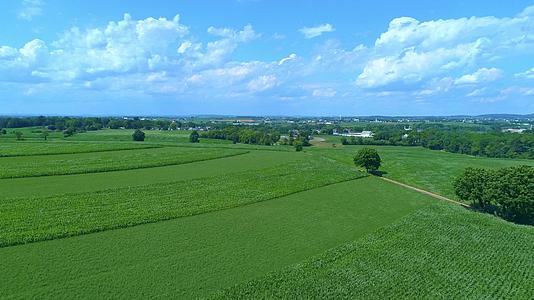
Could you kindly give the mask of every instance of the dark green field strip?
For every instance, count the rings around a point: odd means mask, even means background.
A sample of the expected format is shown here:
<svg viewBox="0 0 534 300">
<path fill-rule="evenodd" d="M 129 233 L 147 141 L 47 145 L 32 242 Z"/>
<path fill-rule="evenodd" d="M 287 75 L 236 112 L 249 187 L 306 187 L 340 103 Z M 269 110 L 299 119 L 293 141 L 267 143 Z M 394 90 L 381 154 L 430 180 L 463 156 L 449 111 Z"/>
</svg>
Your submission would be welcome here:
<svg viewBox="0 0 534 300">
<path fill-rule="evenodd" d="M 163 166 L 168 165 L 173 165 L 243 154 L 247 152 L 243 150 L 223 149 L 210 149 L 188 148 L 167 147 L 163 148 L 128 150 L 105 152 L 37 156 L 25 157 L 8 157 L 0 158 L 0 178 L 15 178 L 87 173 L 102 172 Z"/>
<path fill-rule="evenodd" d="M 126 150 L 135 149 L 158 148 L 163 146 L 153 144 L 135 143 L 126 143 L 76 142 L 45 142 L 41 141 L 37 142 L 24 142 L 18 141 L 16 142 L 0 142 L 0 157 L 32 156 L 37 155 L 45 155 L 66 154 L 83 153 L 100 152 Z"/>
<path fill-rule="evenodd" d="M 365 176 L 354 169 L 326 158 L 318 158 L 313 160 L 299 162 L 257 171 L 242 172 L 231 176 L 226 175 L 167 183 L 83 193 L 58 195 L 46 198 L 38 197 L 5 199 L 0 204 L 0 247 L 23 243 L 64 237 L 105 230 L 125 227 L 203 213 L 266 200 L 334 183 Z"/>
<path fill-rule="evenodd" d="M 254 151 L 241 155 L 195 162 L 186 164 L 108 172 L 70 175 L 7 179 L 0 179 L 0 200 L 15 197 L 44 197 L 68 193 L 79 193 L 97 191 L 109 189 L 169 182 L 235 173 L 262 169 L 284 164 L 299 160 L 310 159 L 310 156 L 303 153 L 291 152 L 286 153 L 266 151 Z"/>
<path fill-rule="evenodd" d="M 298 262 L 343 243 L 356 239 L 398 219 L 436 200 L 371 177 L 346 182 L 232 209 L 167 221 L 69 238 L 4 248 L 0 249 L 0 280 L 3 286 L 0 290 L 0 297 L 33 298 L 126 298 L 190 298 L 204 296 L 216 291 Z"/>
<path fill-rule="evenodd" d="M 457 176 L 467 167 L 490 168 L 498 168 L 525 164 L 534 166 L 534 160 L 508 159 L 477 157 L 460 154 L 431 150 L 419 147 L 387 146 L 345 146 L 341 148 L 329 149 L 314 148 L 309 151 L 318 153 L 353 166 L 353 157 L 357 151 L 363 147 L 369 147 L 377 150 L 382 159 L 382 166 L 380 170 L 387 172 L 384 176 L 397 180 L 401 182 L 437 193 L 450 198 L 456 199 L 452 184 L 453 180 Z"/>
<path fill-rule="evenodd" d="M 398 222 L 362 239 L 331 250 L 319 257 L 235 287 L 217 294 L 215 298 L 224 299 L 431 299 L 534 299 L 534 228 L 511 224 L 488 215 L 484 215 L 446 204 L 436 204 L 418 211 Z"/>
</svg>

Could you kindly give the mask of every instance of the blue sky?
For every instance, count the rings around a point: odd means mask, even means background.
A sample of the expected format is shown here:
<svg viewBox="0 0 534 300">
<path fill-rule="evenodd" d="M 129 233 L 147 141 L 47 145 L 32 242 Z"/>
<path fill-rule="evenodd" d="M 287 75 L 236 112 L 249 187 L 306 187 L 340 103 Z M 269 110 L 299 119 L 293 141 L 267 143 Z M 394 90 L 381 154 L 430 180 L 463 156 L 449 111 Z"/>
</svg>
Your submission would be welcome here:
<svg viewBox="0 0 534 300">
<path fill-rule="evenodd" d="M 200 114 L 303 115 L 434 115 L 500 113 L 534 113 L 534 3 L 529 1 L 463 1 L 319 1 L 220 0 L 216 1 L 105 1 L 8 0 L 0 2 L 0 114 L 103 115 L 175 115 Z"/>
</svg>

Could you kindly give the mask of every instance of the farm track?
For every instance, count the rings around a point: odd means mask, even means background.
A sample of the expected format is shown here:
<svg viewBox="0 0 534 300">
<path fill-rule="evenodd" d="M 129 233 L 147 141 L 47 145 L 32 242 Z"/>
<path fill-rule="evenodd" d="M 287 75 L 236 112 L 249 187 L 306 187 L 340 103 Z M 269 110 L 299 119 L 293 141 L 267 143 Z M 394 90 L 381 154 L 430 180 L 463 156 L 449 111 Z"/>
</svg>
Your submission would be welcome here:
<svg viewBox="0 0 534 300">
<path fill-rule="evenodd" d="M 420 193 L 425 194 L 437 199 L 449 202 L 465 207 L 470 207 L 470 206 L 464 203 L 457 201 L 451 199 L 438 194 L 421 189 L 401 182 L 395 180 L 380 176 L 375 176 L 380 178 L 383 180 L 400 186 L 416 191 Z"/>
</svg>

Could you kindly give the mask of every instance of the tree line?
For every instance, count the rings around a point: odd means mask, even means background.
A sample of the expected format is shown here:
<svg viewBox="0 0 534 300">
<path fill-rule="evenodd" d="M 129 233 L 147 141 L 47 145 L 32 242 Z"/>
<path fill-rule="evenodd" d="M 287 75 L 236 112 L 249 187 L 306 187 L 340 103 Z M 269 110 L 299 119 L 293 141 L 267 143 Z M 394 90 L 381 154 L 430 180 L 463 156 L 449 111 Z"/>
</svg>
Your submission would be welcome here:
<svg viewBox="0 0 534 300">
<path fill-rule="evenodd" d="M 255 129 L 236 126 L 229 126 L 222 129 L 204 131 L 199 134 L 201 139 L 202 138 L 218 139 L 225 140 L 229 140 L 235 143 L 253 144 L 262 145 L 272 145 L 278 142 L 280 138 L 280 134 L 278 131 L 267 128 L 255 128 Z"/>
<path fill-rule="evenodd" d="M 460 199 L 471 202 L 473 206 L 487 212 L 495 214 L 503 218 L 517 223 L 534 225 L 534 167 L 528 166 L 518 166 L 492 170 L 477 168 L 468 168 L 459 176 L 455 179 L 454 184 L 455 192 Z"/>
<path fill-rule="evenodd" d="M 534 159 L 534 134 L 529 132 L 521 134 L 514 133 L 492 132 L 475 132 L 467 130 L 456 130 L 428 129 L 419 132 L 415 131 L 404 132 L 398 131 L 396 132 L 392 131 L 376 132 L 373 138 L 343 137 L 341 142 L 346 145 L 376 145 L 409 146 L 420 146 L 434 150 L 444 150 L 449 152 L 480 156 L 503 158 L 517 158 Z"/>
<path fill-rule="evenodd" d="M 165 119 L 142 119 L 137 117 L 131 118 L 95 117 L 72 117 L 41 116 L 37 117 L 0 117 L 0 128 L 12 128 L 35 127 L 46 127 L 50 130 L 55 130 L 62 131 L 70 128 L 77 131 L 86 131 L 97 130 L 105 128 L 117 129 L 121 128 L 130 129 L 144 129 L 148 130 L 153 129 L 173 130 L 178 128 L 187 127 L 194 127 L 202 125 L 201 123 L 189 121 L 184 122 Z"/>
</svg>

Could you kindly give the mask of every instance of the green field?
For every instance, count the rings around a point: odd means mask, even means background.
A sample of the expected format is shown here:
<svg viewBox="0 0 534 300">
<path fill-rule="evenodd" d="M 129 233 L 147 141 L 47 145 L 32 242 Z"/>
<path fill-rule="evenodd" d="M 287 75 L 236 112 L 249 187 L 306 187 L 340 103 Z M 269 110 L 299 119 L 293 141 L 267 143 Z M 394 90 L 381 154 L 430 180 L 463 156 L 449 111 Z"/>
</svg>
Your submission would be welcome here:
<svg viewBox="0 0 534 300">
<path fill-rule="evenodd" d="M 48 197 L 8 198 L 0 203 L 0 227 L 5 229 L 0 234 L 0 247 L 23 243 L 69 236 L 148 223 L 224 209 L 276 198 L 294 193 L 360 177 L 364 175 L 351 168 L 327 159 L 319 158 L 315 160 L 298 162 L 283 166 L 245 172 L 230 176 L 226 175 L 142 186 L 110 189 L 105 191 L 67 194 Z"/>
<path fill-rule="evenodd" d="M 118 150 L 123 150 L 147 148 L 155 148 L 160 146 L 140 143 L 112 143 L 90 142 L 50 142 L 34 141 L 30 142 L 26 141 L 18 141 L 16 142 L 4 142 L 0 143 L 0 157 L 25 156 L 57 154 L 68 154 L 79 153 L 98 152 Z"/>
<path fill-rule="evenodd" d="M 230 156 L 247 153 L 243 150 L 223 149 L 206 149 L 175 147 L 166 147 L 164 148 L 157 148 L 113 151 L 84 153 L 32 156 L 12 157 L 6 157 L 0 158 L 0 178 L 13 178 L 58 175 L 88 173 L 113 171 L 173 165 Z"/>
<path fill-rule="evenodd" d="M 436 299 L 533 299 L 534 292 L 534 230 L 530 227 L 511 224 L 493 217 L 446 204 L 434 204 L 418 211 L 361 239 L 333 249 L 318 257 L 250 282 L 236 286 L 218 294 L 213 298 L 252 299 L 264 298 L 295 299 L 324 298 L 333 299 Z"/>
<path fill-rule="evenodd" d="M 385 172 L 384 176 L 452 198 L 456 198 L 452 184 L 453 180 L 457 176 L 467 167 L 488 168 L 499 168 L 524 164 L 534 166 L 534 160 L 506 159 L 492 158 L 468 156 L 466 155 L 426 149 L 421 147 L 383 146 L 339 146 L 335 148 L 316 148 L 309 150 L 315 153 L 352 165 L 353 163 L 352 159 L 358 150 L 364 147 L 373 148 L 377 150 L 383 161 L 381 171 Z"/>
<path fill-rule="evenodd" d="M 23 128 L 25 140 L 16 142 L 11 132 L 0 141 L 0 216 L 0 298 L 51 298 L 55 299 L 140 298 L 373 298 L 534 298 L 534 228 L 509 223 L 492 216 L 475 212 L 360 172 L 352 163 L 352 157 L 360 146 L 343 146 L 330 137 L 299 153 L 289 146 L 266 146 L 235 144 L 226 141 L 202 139 L 198 144 L 189 143 L 187 131 L 146 131 L 146 142 L 131 143 L 131 130 L 104 130 L 79 133 L 67 138 L 54 131 L 46 142 L 39 138 L 39 128 Z M 375 147 L 382 157 L 384 176 L 453 198 L 451 180 L 467 166 L 493 168 L 521 164 L 534 165 L 532 161 L 480 158 L 410 147 Z"/>
<path fill-rule="evenodd" d="M 187 298 L 205 296 L 220 289 L 298 262 L 311 255 L 316 255 L 328 249 L 363 236 L 433 201 L 426 197 L 390 184 L 386 185 L 374 178 L 365 178 L 329 186 L 237 208 L 162 222 L 63 239 L 4 248 L 0 249 L 1 267 L 0 280 L 5 286 L 0 292 L 3 297 L 32 298 L 95 298 L 110 297 L 127 298 L 148 296 L 155 297 L 176 297 Z"/>
<path fill-rule="evenodd" d="M 268 151 L 253 151 L 245 154 L 221 158 L 212 160 L 198 161 L 192 164 L 185 164 L 148 168 L 134 169 L 119 171 L 55 176 L 0 179 L 0 190 L 2 190 L 2 197 L 8 198 L 17 197 L 45 197 L 58 194 L 91 192 L 109 189 L 170 182 L 205 177 L 234 174 L 247 171 L 266 168 L 299 160 L 308 159 L 309 155 L 301 155 L 301 153 Z"/>
</svg>

